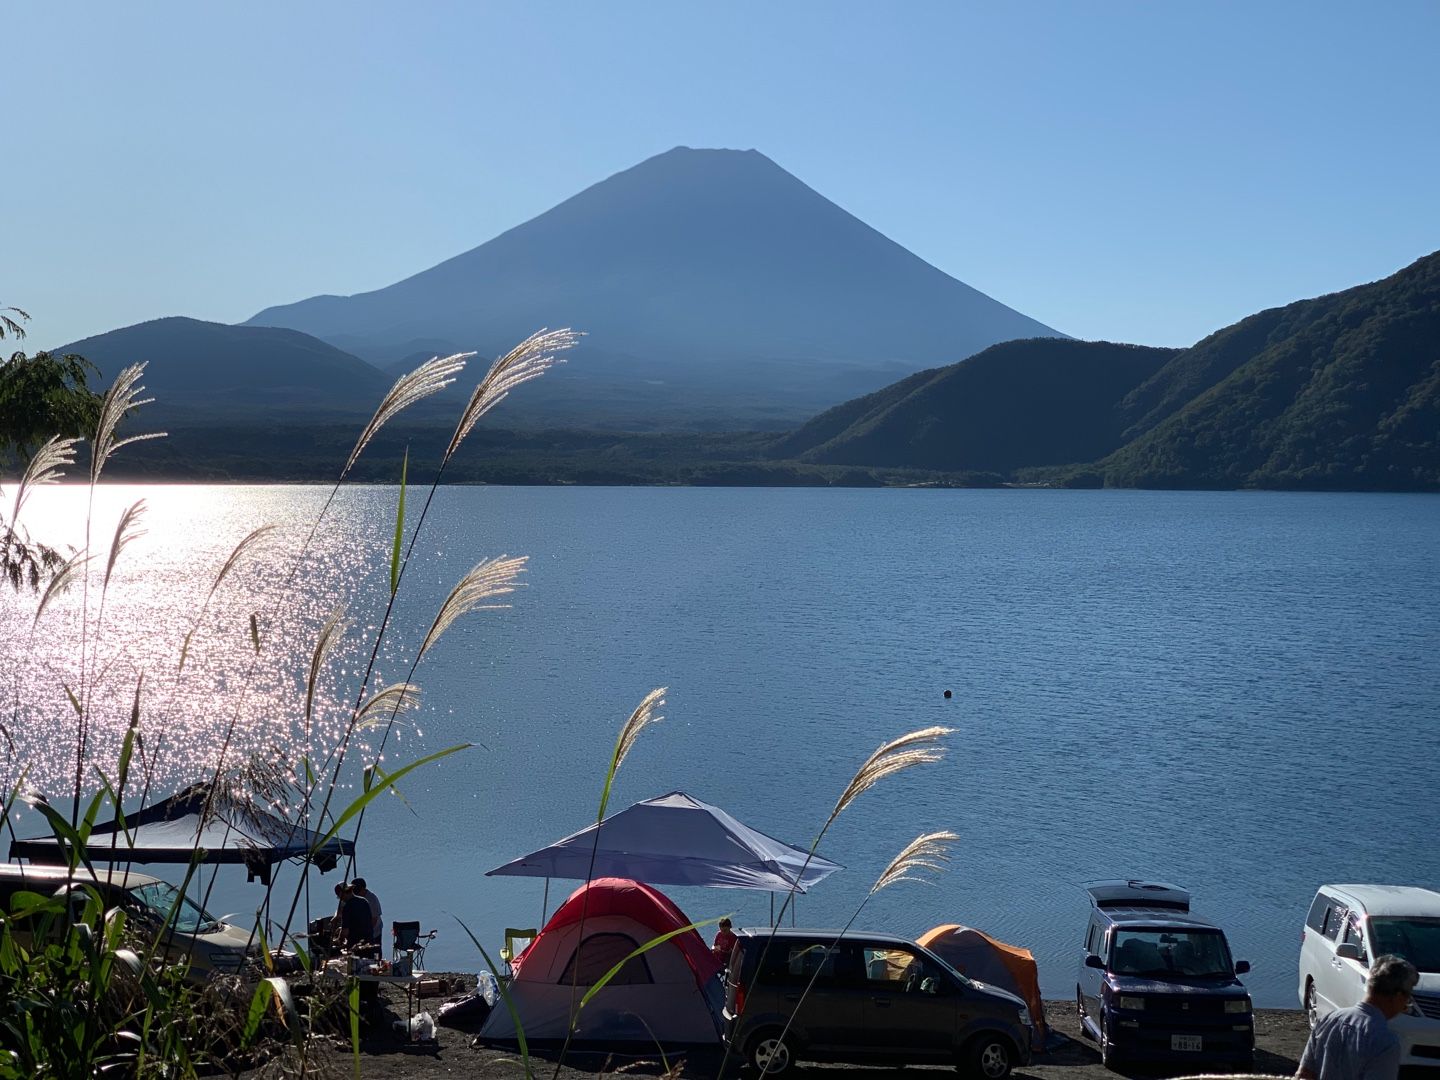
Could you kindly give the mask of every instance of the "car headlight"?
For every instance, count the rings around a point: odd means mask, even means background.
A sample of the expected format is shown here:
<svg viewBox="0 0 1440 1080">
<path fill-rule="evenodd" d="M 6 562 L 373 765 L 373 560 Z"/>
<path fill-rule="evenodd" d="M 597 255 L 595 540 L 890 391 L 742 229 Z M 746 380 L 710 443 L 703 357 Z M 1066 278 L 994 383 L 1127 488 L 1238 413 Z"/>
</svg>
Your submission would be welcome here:
<svg viewBox="0 0 1440 1080">
<path fill-rule="evenodd" d="M 1033 1027 L 1032 1019 L 1027 1007 L 1021 1006 L 1019 1010 L 1018 1018 L 1021 1026 L 1028 1028 Z"/>
<path fill-rule="evenodd" d="M 1228 1014 L 1244 1014 L 1252 1012 L 1249 998 L 1241 998 L 1239 999 L 1227 999 L 1224 1003 L 1224 1012 Z"/>
<path fill-rule="evenodd" d="M 243 957 L 238 953 L 230 951 L 214 951 L 207 954 L 208 963 L 212 970 L 222 973 L 235 973 L 240 970 L 243 962 Z"/>
<path fill-rule="evenodd" d="M 1409 1016 L 1424 1018 L 1425 1015 L 1412 996 L 1404 1013 Z"/>
<path fill-rule="evenodd" d="M 1118 997 L 1117 1003 L 1119 1008 L 1123 1010 L 1133 1010 L 1137 1011 L 1145 1009 L 1146 999 L 1141 996 L 1122 995 Z"/>
</svg>

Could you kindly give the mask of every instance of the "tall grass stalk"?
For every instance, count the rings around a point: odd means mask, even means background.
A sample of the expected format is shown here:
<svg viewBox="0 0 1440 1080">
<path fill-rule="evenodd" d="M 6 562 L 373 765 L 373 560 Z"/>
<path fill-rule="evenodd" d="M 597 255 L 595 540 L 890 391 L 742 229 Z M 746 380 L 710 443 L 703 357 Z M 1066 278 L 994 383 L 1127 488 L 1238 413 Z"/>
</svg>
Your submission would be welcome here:
<svg viewBox="0 0 1440 1080">
<path fill-rule="evenodd" d="M 538 332 L 495 361 L 470 396 L 436 472 L 402 560 L 392 572 L 392 588 L 373 641 L 350 716 L 333 757 L 334 762 L 319 810 L 319 818 L 323 823 L 347 756 L 358 718 L 393 611 L 400 585 L 448 463 L 480 418 L 508 395 L 511 389 L 543 374 L 559 361 L 558 353 L 574 346 L 580 335 L 568 329 Z M 293 919 L 304 885 L 303 879 L 297 886 L 287 919 Z M 306 806 L 310 806 L 313 796 L 313 790 L 307 793 Z M 363 445 L 363 440 L 357 443 L 357 452 Z"/>
<path fill-rule="evenodd" d="M 311 524 L 299 550 L 274 591 L 268 618 L 273 622 L 287 598 L 296 575 L 304 563 L 315 537 L 349 472 L 375 434 L 388 422 L 406 408 L 452 384 L 472 353 L 462 353 L 442 358 L 436 357 L 398 378 L 363 429 L 319 512 Z M 225 761 L 243 710 L 249 685 L 260 656 L 259 622 L 252 616 L 251 625 L 255 648 L 217 755 L 212 784 L 218 784 L 225 767 Z M 311 795 L 307 791 L 306 806 Z M 267 887 L 266 904 L 270 893 Z"/>
<path fill-rule="evenodd" d="M 554 1078 L 557 1080 L 578 1023 L 578 980 L 581 966 L 578 958 L 584 947 L 584 934 L 590 896 L 589 886 L 593 879 L 601 832 L 616 774 L 643 730 L 664 719 L 658 710 L 664 706 L 667 688 L 659 687 L 649 692 L 635 708 L 622 726 L 617 736 L 602 787 L 596 818 L 596 825 L 582 898 L 581 913 L 577 934 L 577 960 L 573 968 L 566 1038 L 555 1066 Z"/>
<path fill-rule="evenodd" d="M 129 413 L 153 402 L 152 398 L 141 398 L 144 388 L 139 382 L 147 365 L 140 363 L 124 368 L 103 396 L 99 411 L 95 436 L 91 444 L 91 459 L 83 550 L 87 555 L 82 590 L 80 637 L 80 687 L 78 695 L 81 702 L 74 777 L 75 793 L 72 805 L 72 827 L 77 823 L 90 723 L 91 679 L 87 673 L 86 645 L 93 645 L 91 653 L 97 660 L 100 644 L 100 625 L 98 620 L 93 643 L 87 629 L 90 577 L 88 568 L 94 507 L 94 495 L 105 466 L 113 455 L 124 446 L 166 436 L 163 432 L 137 434 L 121 437 L 117 435 L 118 424 Z M 102 611 L 105 592 L 102 588 Z"/>
<path fill-rule="evenodd" d="M 291 584 L 307 556 L 311 545 L 342 484 L 367 445 L 384 425 L 406 408 L 452 384 L 472 353 L 460 353 L 442 358 L 436 357 L 397 379 L 363 429 L 296 555 L 275 591 L 270 610 L 270 621 L 274 620 L 290 591 Z M 227 756 L 242 714 L 247 690 L 261 653 L 258 621 L 252 615 L 251 628 L 255 648 L 217 755 L 210 790 L 215 791 L 225 770 Z M 290 839 L 302 822 L 308 828 L 318 777 L 311 774 L 303 785 L 299 817 L 293 823 Z M 301 894 L 308 883 L 308 875 L 303 875 L 288 917 L 292 919 Z M 266 889 L 261 908 L 267 909 L 275 881 L 272 877 Z M 310 705 L 313 701 L 313 669 L 312 683 L 308 684 L 306 725 L 308 730 Z M 206 814 L 212 810 L 207 800 Z"/>
</svg>

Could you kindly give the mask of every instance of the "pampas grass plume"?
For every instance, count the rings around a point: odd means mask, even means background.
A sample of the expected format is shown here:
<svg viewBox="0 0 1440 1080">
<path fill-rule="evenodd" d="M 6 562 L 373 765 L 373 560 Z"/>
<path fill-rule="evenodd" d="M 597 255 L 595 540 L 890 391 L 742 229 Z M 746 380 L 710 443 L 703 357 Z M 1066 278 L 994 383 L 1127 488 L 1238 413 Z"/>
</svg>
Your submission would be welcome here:
<svg viewBox="0 0 1440 1080">
<path fill-rule="evenodd" d="M 103 580 L 104 586 L 107 590 L 115 565 L 128 544 L 146 531 L 139 527 L 139 521 L 146 511 L 145 499 L 141 499 L 125 509 L 119 520 L 107 562 Z"/>
<path fill-rule="evenodd" d="M 656 710 L 664 706 L 667 688 L 661 687 L 650 691 L 633 712 L 623 727 L 617 739 L 611 772 L 617 771 L 644 728 L 663 719 Z"/>
<path fill-rule="evenodd" d="M 377 408 L 375 413 L 362 431 L 341 473 L 341 478 L 347 475 L 362 452 L 377 432 L 396 414 L 411 405 L 443 389 L 455 381 L 455 376 L 465 368 L 467 359 L 477 354 L 471 352 L 453 354 L 444 358 L 435 357 L 398 379 Z"/>
<path fill-rule="evenodd" d="M 323 624 L 317 636 L 309 667 L 306 689 L 306 699 L 304 715 L 305 729 L 309 733 L 313 709 L 313 704 L 318 682 L 319 674 L 329 654 L 343 636 L 346 626 L 344 605 L 334 608 Z"/>
<path fill-rule="evenodd" d="M 31 488 L 38 485 L 57 482 L 63 475 L 64 469 L 74 463 L 76 445 L 83 440 L 52 436 L 32 456 L 19 482 L 12 519 L 12 525 L 18 521 L 22 507 Z"/>
<path fill-rule="evenodd" d="M 456 585 L 443 603 L 421 645 L 417 658 L 422 657 L 447 629 L 463 615 L 475 610 L 505 608 L 509 604 L 490 604 L 485 601 L 514 592 L 518 575 L 524 571 L 529 557 L 501 556 L 478 563 Z"/>
<path fill-rule="evenodd" d="M 512 389 L 543 374 L 558 362 L 563 362 L 557 354 L 574 346 L 582 334 L 566 329 L 538 331 L 494 362 L 471 396 L 442 460 L 447 462 L 483 415 L 505 398 Z"/>
<path fill-rule="evenodd" d="M 883 744 L 866 759 L 842 793 L 830 816 L 831 822 L 859 796 L 883 779 L 917 765 L 938 761 L 943 757 L 944 748 L 937 745 L 938 741 L 952 733 L 954 729 L 938 726 L 932 726 L 914 731 Z"/>
<path fill-rule="evenodd" d="M 939 831 L 920 835 L 903 849 L 882 872 L 870 890 L 871 895 L 899 881 L 913 881 L 931 883 L 927 878 L 918 875 L 924 872 L 939 873 L 944 871 L 949 860 L 948 847 L 960 839 L 957 833 L 949 831 Z"/>
<path fill-rule="evenodd" d="M 90 478 L 92 484 L 97 483 L 105 465 L 113 454 L 122 447 L 136 442 L 163 437 L 164 432 L 140 434 L 120 439 L 115 438 L 115 429 L 127 413 L 134 409 L 153 402 L 152 398 L 140 399 L 139 395 L 145 389 L 137 384 L 146 366 L 143 362 L 125 368 L 106 392 L 101 404 L 95 439 L 93 444 Z"/>
<path fill-rule="evenodd" d="M 388 710 L 391 717 L 402 711 L 418 708 L 420 701 L 420 688 L 406 681 L 387 686 L 370 697 L 361 707 L 357 715 L 356 728 L 371 726 L 380 722 L 380 713 Z"/>
</svg>

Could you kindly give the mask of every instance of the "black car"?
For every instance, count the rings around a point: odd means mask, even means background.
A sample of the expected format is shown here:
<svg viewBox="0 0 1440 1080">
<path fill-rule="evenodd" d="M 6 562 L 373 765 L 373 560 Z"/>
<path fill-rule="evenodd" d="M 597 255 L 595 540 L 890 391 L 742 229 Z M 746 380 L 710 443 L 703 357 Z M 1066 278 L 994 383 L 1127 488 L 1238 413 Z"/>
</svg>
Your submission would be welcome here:
<svg viewBox="0 0 1440 1080">
<path fill-rule="evenodd" d="M 1253 1011 L 1250 997 L 1236 976 L 1249 972 L 1248 962 L 1233 962 L 1225 935 L 1219 927 L 1190 913 L 1188 892 L 1175 886 L 1131 880 L 1096 882 L 1087 889 L 1093 904 L 1077 979 L 1077 1003 L 1084 1032 L 1099 1042 L 1104 1064 L 1180 1061 L 1206 1067 L 1220 1063 L 1247 1071 L 1253 1067 L 1254 1045 Z"/>
<path fill-rule="evenodd" d="M 898 936 L 869 933 L 783 929 L 773 932 L 768 928 L 738 930 L 726 972 L 725 1037 L 753 1068 L 774 1075 L 785 1071 L 798 1060 L 883 1063 L 951 1063 L 984 1080 L 1004 1080 L 1015 1065 L 1029 1063 L 1032 1031 L 1025 1002 L 1006 991 L 969 980 L 920 945 Z"/>
</svg>

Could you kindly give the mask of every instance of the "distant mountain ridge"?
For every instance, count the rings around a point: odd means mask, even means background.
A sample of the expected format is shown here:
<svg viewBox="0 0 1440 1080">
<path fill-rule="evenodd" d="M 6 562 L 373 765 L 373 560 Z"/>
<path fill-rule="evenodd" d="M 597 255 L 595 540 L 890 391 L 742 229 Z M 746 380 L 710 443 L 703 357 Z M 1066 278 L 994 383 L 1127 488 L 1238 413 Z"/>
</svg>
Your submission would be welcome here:
<svg viewBox="0 0 1440 1080">
<path fill-rule="evenodd" d="M 1440 490 L 1440 258 L 1438 251 L 1380 281 L 1255 314 L 1181 351 L 1107 343 L 1040 339 L 999 344 L 955 365 L 921 373 L 827 411 L 770 445 L 768 457 L 805 463 L 1019 475 L 1059 483 L 1129 487 L 1284 488 Z"/>
<path fill-rule="evenodd" d="M 697 150 L 680 147 L 624 170 L 475 248 L 385 288 L 350 297 L 322 296 L 263 310 L 245 324 L 299 329 L 383 367 L 417 350 L 445 344 L 494 356 L 540 326 L 570 325 L 590 334 L 570 363 L 517 405 L 517 418 L 583 422 L 585 404 L 598 411 L 589 425 L 727 424 L 798 422 L 822 408 L 911 372 L 962 358 L 1002 340 L 1062 335 L 931 266 L 820 195 L 757 151 Z"/>
<path fill-rule="evenodd" d="M 1433 253 L 1380 281 L 1256 314 L 1212 335 L 1180 355 L 1122 403 L 1121 411 L 1131 422 L 1128 443 L 1099 463 L 1106 483 L 1119 486 L 1434 489 L 1440 486 L 1440 252 Z"/>
<path fill-rule="evenodd" d="M 147 364 L 143 382 L 161 412 L 176 409 L 207 413 L 235 412 L 369 414 L 394 381 L 369 363 L 306 334 L 283 328 L 235 326 L 182 317 L 164 317 L 92 336 L 61 347 L 56 351 L 79 353 L 96 365 L 102 374 L 96 385 L 107 386 L 122 368 L 139 361 Z"/>
<path fill-rule="evenodd" d="M 1094 460 L 1121 446 L 1123 423 L 1116 405 L 1128 392 L 1163 368 L 1180 350 L 1060 339 L 1034 339 L 998 344 L 960 363 L 914 375 L 888 388 L 827 411 L 773 445 L 769 456 L 808 463 L 1007 473 L 1022 467 Z"/>
</svg>

